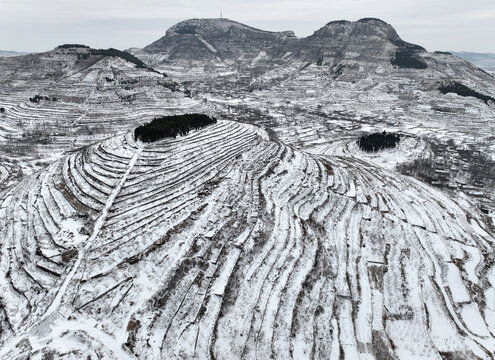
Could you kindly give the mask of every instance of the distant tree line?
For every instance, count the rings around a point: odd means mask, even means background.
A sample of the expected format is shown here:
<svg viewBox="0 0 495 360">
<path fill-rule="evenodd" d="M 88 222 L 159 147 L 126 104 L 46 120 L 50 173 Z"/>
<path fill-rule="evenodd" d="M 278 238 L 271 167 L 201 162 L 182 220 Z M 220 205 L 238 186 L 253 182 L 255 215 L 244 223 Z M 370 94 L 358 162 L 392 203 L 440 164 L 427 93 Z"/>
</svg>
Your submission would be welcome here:
<svg viewBox="0 0 495 360">
<path fill-rule="evenodd" d="M 489 100 L 495 102 L 495 98 L 482 94 L 458 82 L 453 81 L 447 84 L 443 84 L 439 87 L 439 91 L 443 93 L 443 94 L 452 93 L 465 97 L 474 97 L 484 101 L 487 105 Z"/>
<path fill-rule="evenodd" d="M 88 46 L 81 44 L 62 44 L 64 45 L 60 45 L 56 48 L 62 49 L 75 48 L 82 48 L 89 49 L 89 46 Z"/>
<path fill-rule="evenodd" d="M 135 140 L 139 139 L 144 142 L 153 142 L 168 137 L 174 138 L 178 135 L 186 135 L 192 129 L 198 129 L 217 122 L 216 118 L 208 116 L 204 114 L 185 114 L 179 115 L 165 116 L 153 119 L 150 123 L 137 127 L 134 132 L 134 136 Z"/>
<path fill-rule="evenodd" d="M 357 143 L 361 150 L 369 152 L 375 152 L 382 149 L 388 148 L 392 148 L 396 147 L 400 140 L 400 135 L 384 131 L 381 133 L 374 133 L 362 136 L 358 139 Z"/>
</svg>

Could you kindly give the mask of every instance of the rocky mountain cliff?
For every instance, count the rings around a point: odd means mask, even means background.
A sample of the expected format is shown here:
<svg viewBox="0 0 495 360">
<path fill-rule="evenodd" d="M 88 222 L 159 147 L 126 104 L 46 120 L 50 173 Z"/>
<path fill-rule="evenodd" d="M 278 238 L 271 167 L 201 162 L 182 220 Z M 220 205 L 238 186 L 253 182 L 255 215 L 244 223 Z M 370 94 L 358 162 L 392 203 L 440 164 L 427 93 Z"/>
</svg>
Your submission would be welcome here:
<svg viewBox="0 0 495 360">
<path fill-rule="evenodd" d="M 401 67 L 414 67 L 425 68 L 425 62 L 420 58 L 427 53 L 423 47 L 405 42 L 401 39 L 392 26 L 379 19 L 366 18 L 353 22 L 343 20 L 330 22 L 316 31 L 313 35 L 303 38 L 298 38 L 290 31 L 277 33 L 260 30 L 226 19 L 195 19 L 182 22 L 167 30 L 165 36 L 136 53 L 143 57 L 151 54 L 160 55 L 156 61 L 156 65 L 163 61 L 196 61 L 201 63 L 222 61 L 231 62 L 267 61 L 296 60 L 320 64 L 333 65 L 345 60 L 349 61 L 380 62 L 395 61 L 394 65 Z M 432 53 L 429 57 L 435 57 Z"/>
<path fill-rule="evenodd" d="M 308 37 L 284 42 L 280 50 L 294 59 L 307 61 L 321 65 L 333 65 L 338 64 L 344 60 L 349 60 L 371 62 L 389 61 L 394 58 L 397 51 L 408 51 L 412 57 L 415 52 L 425 52 L 423 48 L 402 41 L 392 26 L 378 19 L 366 18 L 355 22 L 345 21 L 334 21 L 327 24 Z"/>
</svg>

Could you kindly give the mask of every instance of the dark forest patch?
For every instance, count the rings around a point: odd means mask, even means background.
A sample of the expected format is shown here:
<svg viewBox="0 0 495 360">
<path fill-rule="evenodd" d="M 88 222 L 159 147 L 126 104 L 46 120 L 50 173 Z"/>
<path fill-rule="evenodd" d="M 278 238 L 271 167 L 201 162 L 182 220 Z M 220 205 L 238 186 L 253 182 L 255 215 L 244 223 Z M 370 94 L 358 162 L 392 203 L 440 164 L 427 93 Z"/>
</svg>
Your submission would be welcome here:
<svg viewBox="0 0 495 360">
<path fill-rule="evenodd" d="M 482 94 L 458 82 L 453 81 L 447 84 L 443 84 L 439 87 L 439 91 L 445 94 L 450 93 L 454 93 L 460 96 L 467 97 L 474 97 L 479 99 L 488 104 L 488 100 L 489 101 L 495 102 L 495 98 Z"/>
<path fill-rule="evenodd" d="M 426 69 L 428 65 L 424 61 L 414 56 L 414 52 L 409 49 L 405 48 L 400 48 L 396 51 L 395 56 L 391 61 L 392 65 L 398 66 L 399 68 L 422 69 Z"/>
<path fill-rule="evenodd" d="M 369 152 L 375 152 L 382 149 L 391 148 L 395 148 L 400 140 L 400 135 L 384 131 L 381 133 L 374 133 L 362 136 L 358 139 L 357 143 L 361 150 Z"/>
<path fill-rule="evenodd" d="M 186 135 L 192 129 L 198 129 L 217 122 L 216 118 L 208 116 L 204 114 L 186 114 L 182 115 L 165 116 L 153 119 L 150 123 L 140 126 L 134 130 L 134 136 L 135 140 L 139 139 L 144 142 L 153 142 L 168 137 L 174 138 L 178 135 Z"/>
</svg>

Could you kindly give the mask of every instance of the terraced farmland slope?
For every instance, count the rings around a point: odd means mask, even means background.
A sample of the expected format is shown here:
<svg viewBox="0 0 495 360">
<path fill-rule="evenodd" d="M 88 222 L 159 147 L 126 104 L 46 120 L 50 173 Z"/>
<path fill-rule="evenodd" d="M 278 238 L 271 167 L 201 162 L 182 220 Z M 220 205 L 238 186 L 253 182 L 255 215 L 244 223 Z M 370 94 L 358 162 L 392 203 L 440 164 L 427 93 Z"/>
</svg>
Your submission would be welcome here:
<svg viewBox="0 0 495 360">
<path fill-rule="evenodd" d="M 401 176 L 365 161 L 305 154 L 274 139 L 256 126 L 224 120 L 180 138 L 148 144 L 136 143 L 129 132 L 63 157 L 47 169 L 24 180 L 9 192 L 1 207 L 0 235 L 3 239 L 0 260 L 1 304 L 0 357 L 12 359 L 49 357 L 66 358 L 194 358 L 201 359 L 264 358 L 389 359 L 398 358 L 493 358 L 495 346 L 493 232 L 484 216 L 474 211 L 468 198 L 457 204 L 442 193 L 408 177 Z"/>
</svg>

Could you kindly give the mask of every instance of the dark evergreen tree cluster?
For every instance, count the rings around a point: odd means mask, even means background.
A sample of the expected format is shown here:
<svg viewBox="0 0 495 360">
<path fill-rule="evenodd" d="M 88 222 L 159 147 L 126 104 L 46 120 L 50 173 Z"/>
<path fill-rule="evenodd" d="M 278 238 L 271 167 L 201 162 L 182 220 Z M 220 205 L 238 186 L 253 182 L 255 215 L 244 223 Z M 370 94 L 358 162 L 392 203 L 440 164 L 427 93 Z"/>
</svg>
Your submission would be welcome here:
<svg viewBox="0 0 495 360">
<path fill-rule="evenodd" d="M 484 101 L 487 105 L 489 100 L 495 102 L 495 98 L 482 94 L 458 82 L 453 81 L 447 84 L 443 84 L 439 87 L 439 91 L 443 93 L 443 94 L 452 93 L 465 97 L 474 97 Z"/>
<path fill-rule="evenodd" d="M 0 113 L 4 113 L 5 112 L 5 108 L 3 107 L 0 108 Z"/>
<path fill-rule="evenodd" d="M 364 135 L 359 138 L 357 142 L 360 149 L 369 152 L 375 152 L 382 149 L 388 148 L 392 148 L 396 147 L 400 140 L 400 135 L 391 133 L 387 133 L 385 130 L 381 133 L 375 133 Z"/>
<path fill-rule="evenodd" d="M 391 60 L 392 65 L 396 66 L 400 68 L 425 69 L 427 68 L 427 64 L 416 56 L 416 53 L 423 51 L 427 51 L 422 47 L 415 44 L 408 43 L 400 39 L 392 40 L 392 43 L 398 47 L 396 51 L 395 56 Z"/>
<path fill-rule="evenodd" d="M 153 119 L 150 123 L 140 126 L 134 130 L 134 136 L 135 140 L 139 139 L 144 142 L 153 142 L 168 137 L 174 138 L 178 135 L 185 135 L 192 129 L 198 129 L 217 122 L 216 118 L 208 116 L 204 114 L 184 114 L 180 115 L 166 116 Z"/>
</svg>

